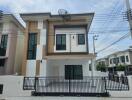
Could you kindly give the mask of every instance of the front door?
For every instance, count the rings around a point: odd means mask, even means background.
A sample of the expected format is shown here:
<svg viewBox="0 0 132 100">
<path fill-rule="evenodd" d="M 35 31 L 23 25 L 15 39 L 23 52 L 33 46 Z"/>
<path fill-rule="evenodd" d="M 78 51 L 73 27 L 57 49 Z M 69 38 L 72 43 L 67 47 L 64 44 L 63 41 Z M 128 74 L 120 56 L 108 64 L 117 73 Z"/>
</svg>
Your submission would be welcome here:
<svg viewBox="0 0 132 100">
<path fill-rule="evenodd" d="M 83 78 L 82 65 L 65 65 L 65 79 L 69 79 L 73 80 L 78 79 L 82 79 Z"/>
</svg>

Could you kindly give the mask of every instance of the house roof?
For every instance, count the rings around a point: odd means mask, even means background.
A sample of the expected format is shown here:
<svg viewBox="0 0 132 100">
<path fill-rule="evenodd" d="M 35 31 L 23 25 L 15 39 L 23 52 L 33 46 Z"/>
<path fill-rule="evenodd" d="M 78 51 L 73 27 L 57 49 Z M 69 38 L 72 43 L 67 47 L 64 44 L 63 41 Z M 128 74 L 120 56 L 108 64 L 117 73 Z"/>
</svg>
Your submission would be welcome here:
<svg viewBox="0 0 132 100">
<path fill-rule="evenodd" d="M 63 18 L 59 15 L 52 15 L 52 14 L 48 12 L 46 13 L 24 13 L 20 14 L 21 18 L 25 21 L 32 20 L 36 20 L 41 19 L 45 20 L 49 19 L 50 20 L 57 19 L 61 19 Z M 85 19 L 83 18 L 88 19 L 87 17 L 91 16 L 93 19 L 94 13 L 80 13 L 76 14 L 66 14 L 72 18 L 82 18 Z M 91 20 L 90 19 L 90 21 L 91 21 Z"/>
<path fill-rule="evenodd" d="M 97 59 L 96 61 L 97 61 L 101 60 L 106 59 L 111 56 L 121 53 L 130 52 L 132 52 L 132 49 L 126 49 L 126 50 L 114 52 L 115 53 L 109 54 L 109 55 L 102 58 Z"/>
<path fill-rule="evenodd" d="M 119 51 L 118 51 L 109 55 L 107 56 L 109 56 L 121 53 L 128 52 L 132 52 L 132 49 L 125 49 L 127 50 Z"/>
<path fill-rule="evenodd" d="M 0 19 L 0 22 L 10 22 L 10 21 L 14 23 L 15 23 L 23 32 L 25 28 L 24 27 L 13 14 L 3 14 L 2 19 L 1 21 Z"/>
</svg>

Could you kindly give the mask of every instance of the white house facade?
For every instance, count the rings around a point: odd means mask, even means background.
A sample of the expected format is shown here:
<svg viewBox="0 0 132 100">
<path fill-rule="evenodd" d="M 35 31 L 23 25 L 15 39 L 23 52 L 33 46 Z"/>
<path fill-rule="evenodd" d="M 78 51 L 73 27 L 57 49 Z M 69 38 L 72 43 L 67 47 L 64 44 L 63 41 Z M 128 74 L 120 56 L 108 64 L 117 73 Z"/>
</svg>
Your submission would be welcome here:
<svg viewBox="0 0 132 100">
<path fill-rule="evenodd" d="M 26 22 L 26 32 L 27 32 L 25 36 L 25 49 L 26 51 L 22 69 L 23 70 L 23 74 L 27 76 L 41 76 L 45 77 L 54 76 L 58 76 L 68 78 L 68 77 L 75 78 L 81 78 L 84 76 L 91 76 L 91 74 L 89 71 L 89 64 L 92 60 L 93 63 L 94 61 L 95 56 L 91 53 L 89 53 L 88 40 L 88 32 L 94 15 L 93 13 L 81 14 L 71 14 L 71 19 L 66 21 L 63 19 L 58 15 L 52 15 L 45 13 L 38 14 L 34 13 L 32 14 L 21 14 L 22 19 Z"/>
</svg>

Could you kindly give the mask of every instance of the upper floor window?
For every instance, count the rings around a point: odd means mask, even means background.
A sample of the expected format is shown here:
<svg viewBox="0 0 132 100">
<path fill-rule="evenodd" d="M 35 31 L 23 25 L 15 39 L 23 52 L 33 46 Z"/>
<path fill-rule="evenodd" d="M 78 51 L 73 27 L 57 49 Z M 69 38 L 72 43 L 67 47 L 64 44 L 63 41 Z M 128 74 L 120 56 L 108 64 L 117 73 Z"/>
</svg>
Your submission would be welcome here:
<svg viewBox="0 0 132 100">
<path fill-rule="evenodd" d="M 119 62 L 119 58 L 117 57 L 118 58 L 113 58 L 113 62 L 114 64 L 118 64 Z"/>
<path fill-rule="evenodd" d="M 110 59 L 110 64 L 112 64 L 112 59 Z"/>
<path fill-rule="evenodd" d="M 125 63 L 125 56 L 121 56 L 120 58 L 122 63 Z"/>
<path fill-rule="evenodd" d="M 78 44 L 80 45 L 84 45 L 85 43 L 85 34 L 78 34 Z"/>
<path fill-rule="evenodd" d="M 126 58 L 126 62 L 129 62 L 129 59 L 127 54 Z"/>
<path fill-rule="evenodd" d="M 0 56 L 5 56 L 6 55 L 6 51 L 7 45 L 8 35 L 2 35 L 1 39 L 0 50 Z"/>
<path fill-rule="evenodd" d="M 56 50 L 66 50 L 66 34 L 56 34 Z"/>
<path fill-rule="evenodd" d="M 28 42 L 28 50 L 27 59 L 36 59 L 36 54 L 37 40 L 37 33 L 29 33 Z"/>
</svg>

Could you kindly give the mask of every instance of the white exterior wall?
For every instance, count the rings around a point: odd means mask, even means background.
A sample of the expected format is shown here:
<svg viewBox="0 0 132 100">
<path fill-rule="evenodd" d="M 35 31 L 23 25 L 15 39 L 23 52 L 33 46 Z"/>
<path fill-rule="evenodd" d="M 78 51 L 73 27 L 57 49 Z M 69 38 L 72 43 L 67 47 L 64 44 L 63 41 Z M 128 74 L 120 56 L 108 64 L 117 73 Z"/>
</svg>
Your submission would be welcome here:
<svg viewBox="0 0 132 100">
<path fill-rule="evenodd" d="M 83 71 L 83 76 L 91 76 L 91 73 L 89 71 L 89 61 L 84 59 L 80 60 L 48 60 L 48 63 L 46 64 L 48 64 L 46 72 L 47 76 L 63 76 L 64 78 L 65 74 L 65 65 L 82 65 Z"/>
<path fill-rule="evenodd" d="M 31 77 L 35 76 L 36 72 L 36 60 L 27 60 L 26 72 L 26 76 L 33 76 Z"/>
<path fill-rule="evenodd" d="M 59 28 L 55 30 L 55 34 L 66 34 L 66 50 L 56 50 L 56 35 L 55 38 L 54 52 L 86 52 L 87 51 L 87 47 L 86 44 L 87 46 L 86 39 L 86 29 L 84 28 L 63 28 L 65 29 L 61 28 L 62 29 Z M 83 45 L 78 45 L 78 38 L 77 34 L 85 34 L 85 44 Z"/>
<path fill-rule="evenodd" d="M 46 76 L 46 69 L 48 68 L 47 61 L 48 60 L 42 60 L 42 62 L 40 64 L 40 75 L 39 76 L 47 77 Z"/>
<path fill-rule="evenodd" d="M 13 97 L 13 96 L 17 97 L 22 96 L 31 96 L 31 91 L 24 91 L 23 88 L 23 78 L 25 77 L 21 76 L 11 76 L 8 75 L 4 76 L 0 76 L 0 84 L 1 84 L 5 85 L 3 87 L 3 94 L 0 94 L 0 100 L 5 97 L 5 98 L 9 97 Z"/>
</svg>

